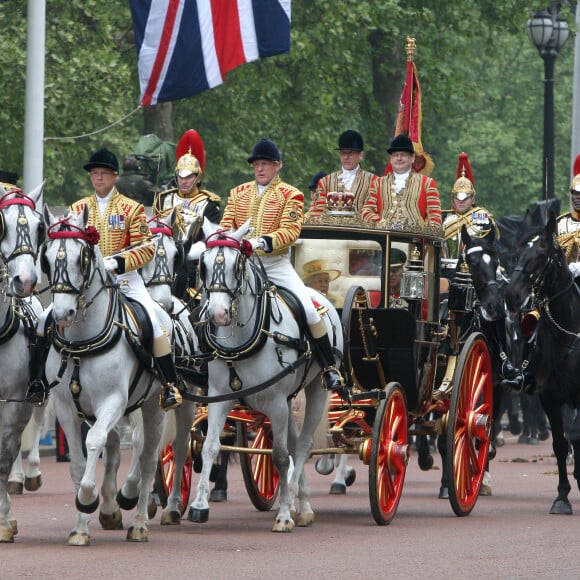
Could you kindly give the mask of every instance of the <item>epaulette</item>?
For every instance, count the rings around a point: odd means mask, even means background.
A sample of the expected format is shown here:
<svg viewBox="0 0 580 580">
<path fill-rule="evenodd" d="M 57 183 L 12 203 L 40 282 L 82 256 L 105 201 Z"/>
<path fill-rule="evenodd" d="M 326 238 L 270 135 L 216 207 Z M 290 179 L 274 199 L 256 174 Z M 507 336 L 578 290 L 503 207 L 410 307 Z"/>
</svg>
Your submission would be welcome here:
<svg viewBox="0 0 580 580">
<path fill-rule="evenodd" d="M 572 215 L 571 212 L 566 212 L 564 213 L 559 215 L 556 219 L 559 220 L 563 218 L 568 217 Z"/>
<path fill-rule="evenodd" d="M 220 196 L 212 192 L 205 190 L 199 190 L 204 193 L 208 196 L 209 200 L 213 202 L 221 203 L 222 200 Z"/>
</svg>

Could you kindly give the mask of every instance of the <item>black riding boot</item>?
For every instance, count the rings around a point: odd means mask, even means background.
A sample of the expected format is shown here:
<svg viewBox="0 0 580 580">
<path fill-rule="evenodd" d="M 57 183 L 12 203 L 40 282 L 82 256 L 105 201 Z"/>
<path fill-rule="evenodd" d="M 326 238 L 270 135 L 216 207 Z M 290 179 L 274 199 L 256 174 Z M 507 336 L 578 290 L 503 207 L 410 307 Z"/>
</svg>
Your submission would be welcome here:
<svg viewBox="0 0 580 580">
<path fill-rule="evenodd" d="M 51 345 L 51 337 L 36 335 L 36 343 L 32 346 L 30 364 L 30 381 L 25 398 L 26 402 L 37 404 L 43 404 L 49 393 L 48 385 L 45 376 L 45 365 Z"/>
<path fill-rule="evenodd" d="M 177 408 L 182 402 L 182 398 L 181 394 L 176 386 L 178 380 L 171 353 L 155 359 L 159 370 L 161 374 L 162 386 L 160 397 L 160 407 L 165 411 Z"/>
<path fill-rule="evenodd" d="M 322 376 L 325 389 L 332 391 L 338 390 L 344 387 L 344 381 L 339 371 L 335 365 L 335 359 L 328 335 L 324 334 L 322 337 L 313 339 L 314 349 L 315 355 L 322 368 Z"/>
<path fill-rule="evenodd" d="M 502 357 L 502 362 L 500 380 L 500 385 L 505 388 L 521 389 L 521 385 L 523 379 L 521 371 L 516 367 L 512 363 L 507 357 L 506 353 L 507 349 L 507 341 L 505 333 L 505 320 L 498 320 L 488 324 L 491 326 L 491 338 L 494 343 L 494 347 L 499 355 Z"/>
</svg>

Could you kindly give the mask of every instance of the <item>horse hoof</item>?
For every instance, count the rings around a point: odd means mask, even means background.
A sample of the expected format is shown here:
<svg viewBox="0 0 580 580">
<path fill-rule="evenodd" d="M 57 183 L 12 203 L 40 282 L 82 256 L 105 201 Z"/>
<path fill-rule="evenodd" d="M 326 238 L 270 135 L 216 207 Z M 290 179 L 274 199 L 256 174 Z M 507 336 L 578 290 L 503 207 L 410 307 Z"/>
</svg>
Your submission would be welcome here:
<svg viewBox="0 0 580 580">
<path fill-rule="evenodd" d="M 75 501 L 76 509 L 82 513 L 90 514 L 94 513 L 97 509 L 99 505 L 99 495 L 95 500 L 95 501 L 90 504 L 82 504 L 79 500 L 77 495 Z"/>
<path fill-rule="evenodd" d="M 128 528 L 127 535 L 127 541 L 134 542 L 148 542 L 148 529 L 146 525 L 140 525 L 138 526 L 132 525 Z"/>
<path fill-rule="evenodd" d="M 15 533 L 14 533 L 12 525 L 6 527 L 4 526 L 0 527 L 0 543 L 13 543 L 14 541 L 14 537 Z"/>
<path fill-rule="evenodd" d="M 26 477 L 24 482 L 24 486 L 27 491 L 33 492 L 39 490 L 42 485 L 42 477 L 43 476 L 39 475 L 34 477 Z"/>
<path fill-rule="evenodd" d="M 330 489 L 329 494 L 336 495 L 341 495 L 346 494 L 346 485 L 338 483 L 332 483 Z"/>
<path fill-rule="evenodd" d="M 118 530 L 123 529 L 122 516 L 121 512 L 122 511 L 118 510 L 111 514 L 105 514 L 102 512 L 99 513 L 99 521 L 103 530 Z"/>
<path fill-rule="evenodd" d="M 217 489 L 212 489 L 209 496 L 209 501 L 212 502 L 222 502 L 227 501 L 227 490 Z"/>
<path fill-rule="evenodd" d="M 570 502 L 566 500 L 555 500 L 549 512 L 550 514 L 565 515 L 572 515 L 572 508 Z"/>
<path fill-rule="evenodd" d="M 68 540 L 67 545 L 74 546 L 89 546 L 91 539 L 89 533 L 79 533 L 73 530 L 70 534 Z"/>
<path fill-rule="evenodd" d="M 325 461 L 320 457 L 315 464 L 315 469 L 319 474 L 324 475 L 328 475 L 332 472 L 334 467 L 333 462 L 329 461 Z"/>
<path fill-rule="evenodd" d="M 282 520 L 281 518 L 277 518 L 272 528 L 272 532 L 283 533 L 289 533 L 293 530 L 294 526 L 294 522 L 291 518 Z"/>
<path fill-rule="evenodd" d="M 482 484 L 479 491 L 479 496 L 492 496 L 492 489 L 490 485 L 486 484 Z"/>
<path fill-rule="evenodd" d="M 347 487 L 349 487 L 353 485 L 353 484 L 356 480 L 356 472 L 354 468 L 349 466 L 347 475 L 345 479 L 345 483 Z"/>
<path fill-rule="evenodd" d="M 306 527 L 310 526 L 314 523 L 315 519 L 315 515 L 311 511 L 311 513 L 298 514 L 296 517 L 296 525 L 299 527 Z"/>
<path fill-rule="evenodd" d="M 431 454 L 427 455 L 418 455 L 418 464 L 420 468 L 422 471 L 426 471 L 431 470 L 434 464 L 434 460 L 433 456 Z"/>
<path fill-rule="evenodd" d="M 138 502 L 138 495 L 134 498 L 129 498 L 123 495 L 121 490 L 119 490 L 116 495 L 116 500 L 120 508 L 124 510 L 130 510 L 135 508 Z"/>
<path fill-rule="evenodd" d="M 449 498 L 449 492 L 448 487 L 444 486 L 441 486 L 440 489 L 438 497 L 440 499 L 448 500 Z"/>
<path fill-rule="evenodd" d="M 199 509 L 201 508 L 195 508 L 191 506 L 188 513 L 188 520 L 197 523 L 206 523 L 209 519 L 209 508 Z"/>
<path fill-rule="evenodd" d="M 9 494 L 13 496 L 18 495 L 22 495 L 23 493 L 23 489 L 24 487 L 22 482 L 13 481 L 9 481 L 11 482 L 8 482 L 8 486 L 7 490 Z"/>
<path fill-rule="evenodd" d="M 181 515 L 178 510 L 164 510 L 161 515 L 161 525 L 180 525 Z"/>
</svg>

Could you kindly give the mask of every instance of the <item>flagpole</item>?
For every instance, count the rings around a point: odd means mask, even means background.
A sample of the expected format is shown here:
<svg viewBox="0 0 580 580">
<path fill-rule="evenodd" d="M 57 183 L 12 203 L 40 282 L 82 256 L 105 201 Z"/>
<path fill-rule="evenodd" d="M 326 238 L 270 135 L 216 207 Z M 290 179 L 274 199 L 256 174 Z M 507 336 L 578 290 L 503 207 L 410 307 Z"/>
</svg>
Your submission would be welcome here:
<svg viewBox="0 0 580 580">
<path fill-rule="evenodd" d="M 43 147 L 44 125 L 44 91 L 45 69 L 45 28 L 46 0 L 28 0 L 27 17 L 27 58 L 25 104 L 25 110 L 23 176 L 23 188 L 25 192 L 30 191 L 43 182 Z M 42 198 L 38 206 L 42 207 Z"/>
<path fill-rule="evenodd" d="M 414 54 L 416 50 L 416 45 L 415 38 L 407 37 L 406 42 L 405 49 L 407 57 L 407 63 L 412 63 L 411 64 L 411 70 L 414 59 Z M 414 103 L 414 96 L 413 87 L 412 85 L 406 89 L 410 91 L 410 96 L 408 112 L 407 127 L 407 135 L 410 135 L 410 131 L 412 118 L 412 114 Z M 409 76 L 407 73 L 407 81 L 409 81 Z M 409 65 L 407 64 L 407 69 Z"/>
</svg>

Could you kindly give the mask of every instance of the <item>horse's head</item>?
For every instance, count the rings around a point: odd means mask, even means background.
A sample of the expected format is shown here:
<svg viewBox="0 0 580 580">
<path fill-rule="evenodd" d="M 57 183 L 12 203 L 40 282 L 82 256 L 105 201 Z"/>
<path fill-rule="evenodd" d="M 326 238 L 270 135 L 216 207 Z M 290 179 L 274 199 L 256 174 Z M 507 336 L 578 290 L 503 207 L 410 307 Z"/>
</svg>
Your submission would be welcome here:
<svg viewBox="0 0 580 580">
<path fill-rule="evenodd" d="M 176 212 L 175 208 L 172 213 L 164 217 L 156 216 L 149 220 L 150 231 L 156 236 L 156 247 L 153 259 L 143 266 L 140 271 L 146 286 L 153 299 L 157 301 L 166 311 L 171 312 L 173 305 L 173 300 L 171 289 L 176 274 L 184 269 L 184 255 L 188 251 L 191 241 L 177 241 L 175 233 L 179 230 L 176 224 Z"/>
<path fill-rule="evenodd" d="M 481 304 L 485 318 L 489 320 L 497 320 L 505 317 L 504 301 L 498 286 L 497 273 L 499 265 L 499 257 L 495 245 L 495 228 L 485 237 L 471 237 L 464 224 L 461 231 L 461 237 L 465 250 L 465 260 L 468 266 L 478 298 Z"/>
<path fill-rule="evenodd" d="M 0 259 L 2 263 L 3 281 L 9 286 L 11 293 L 20 298 L 30 296 L 37 282 L 37 276 L 35 264 L 39 249 L 44 239 L 45 225 L 41 215 L 36 210 L 36 203 L 42 197 L 43 183 L 27 196 L 18 188 L 7 191 L 0 186 Z"/>
<path fill-rule="evenodd" d="M 547 225 L 543 227 L 534 227 L 530 224 L 526 224 L 525 232 L 518 245 L 516 266 L 511 276 L 506 295 L 506 303 L 510 312 L 516 313 L 525 307 L 533 291 L 540 295 L 544 294 L 545 286 L 558 285 L 562 288 L 565 282 L 570 282 L 572 278 L 566 264 L 563 252 L 556 241 L 556 216 L 550 212 Z"/>
<path fill-rule="evenodd" d="M 78 311 L 86 308 L 90 299 L 89 290 L 98 271 L 100 283 L 104 285 L 104 263 L 98 246 L 99 232 L 93 227 L 88 225 L 88 207 L 80 214 L 72 213 L 56 219 L 45 204 L 44 211 L 45 220 L 48 227 L 48 238 L 43 247 L 41 255 L 41 268 L 48 278 L 53 296 L 53 316 L 56 322 L 64 326 L 69 326 L 75 321 Z"/>
<path fill-rule="evenodd" d="M 229 326 L 236 316 L 237 305 L 242 292 L 246 273 L 246 258 L 252 254 L 251 244 L 242 238 L 249 230 L 249 221 L 237 230 L 224 230 L 204 219 L 204 232 L 206 239 L 206 251 L 200 256 L 200 274 L 207 297 L 207 319 L 217 326 Z"/>
</svg>

